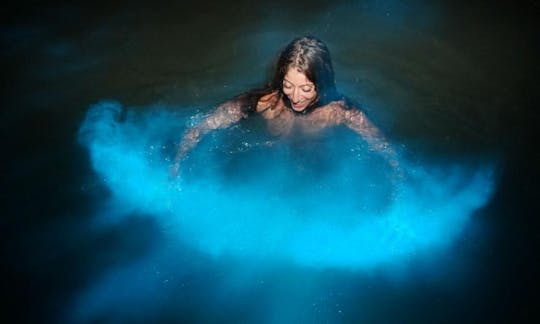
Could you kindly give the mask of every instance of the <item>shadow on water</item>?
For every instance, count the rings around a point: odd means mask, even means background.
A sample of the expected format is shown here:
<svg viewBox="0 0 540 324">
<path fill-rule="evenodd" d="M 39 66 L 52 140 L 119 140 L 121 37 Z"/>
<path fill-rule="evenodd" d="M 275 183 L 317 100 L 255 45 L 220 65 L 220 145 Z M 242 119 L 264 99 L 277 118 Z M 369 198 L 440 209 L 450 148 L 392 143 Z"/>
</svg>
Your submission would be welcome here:
<svg viewBox="0 0 540 324">
<path fill-rule="evenodd" d="M 536 134 L 539 98 L 538 33 L 539 5 L 534 1 L 476 4 L 418 1 L 404 5 L 394 1 L 292 2 L 277 1 L 262 7 L 246 0 L 233 3 L 185 3 L 165 6 L 108 3 L 86 7 L 71 4 L 21 7 L 1 24 L 1 54 L 5 81 L 1 134 L 10 157 L 2 162 L 2 249 L 4 293 L 9 301 L 3 316 L 25 321 L 58 322 L 81 296 L 110 302 L 119 309 L 88 303 L 88 319 L 111 321 L 258 322 L 264 316 L 264 322 L 303 321 L 355 322 L 359 321 L 468 322 L 520 319 L 533 313 L 533 302 L 525 299 L 531 295 L 537 273 L 537 206 L 538 153 L 532 141 Z M 486 153 L 502 156 L 500 183 L 489 204 L 475 213 L 471 223 L 437 262 L 419 257 L 406 264 L 403 272 L 389 278 L 384 271 L 363 273 L 341 269 L 308 270 L 278 263 L 263 269 L 230 256 L 213 259 L 179 243 L 168 249 L 163 228 L 149 215 L 135 213 L 105 227 L 95 221 L 110 193 L 92 169 L 87 151 L 77 143 L 76 134 L 90 104 L 112 97 L 140 112 L 157 103 L 201 111 L 266 79 L 278 49 L 297 34 L 313 33 L 325 40 L 332 51 L 339 88 L 360 102 L 371 117 L 394 141 L 406 143 L 410 160 L 437 162 Z M 114 299 L 134 292 L 151 292 L 154 301 L 131 296 L 125 306 Z M 123 292 L 94 289 L 96 282 L 118 286 Z"/>
</svg>

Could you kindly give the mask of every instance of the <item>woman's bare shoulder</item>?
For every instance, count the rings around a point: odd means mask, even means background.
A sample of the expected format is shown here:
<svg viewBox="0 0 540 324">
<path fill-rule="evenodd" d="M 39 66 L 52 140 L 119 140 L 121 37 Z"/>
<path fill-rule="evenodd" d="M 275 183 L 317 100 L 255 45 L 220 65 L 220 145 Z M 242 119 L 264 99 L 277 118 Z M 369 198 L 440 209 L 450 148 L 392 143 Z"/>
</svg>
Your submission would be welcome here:
<svg viewBox="0 0 540 324">
<path fill-rule="evenodd" d="M 334 115 L 339 114 L 337 115 L 341 115 L 345 113 L 349 108 L 344 100 L 336 100 L 330 102 L 323 106 L 322 106 L 316 110 L 318 110 L 322 112 L 331 113 Z"/>
<path fill-rule="evenodd" d="M 332 101 L 327 105 L 335 109 L 343 109 L 341 110 L 347 109 L 349 108 L 345 100 L 341 99 L 339 100 Z"/>
</svg>

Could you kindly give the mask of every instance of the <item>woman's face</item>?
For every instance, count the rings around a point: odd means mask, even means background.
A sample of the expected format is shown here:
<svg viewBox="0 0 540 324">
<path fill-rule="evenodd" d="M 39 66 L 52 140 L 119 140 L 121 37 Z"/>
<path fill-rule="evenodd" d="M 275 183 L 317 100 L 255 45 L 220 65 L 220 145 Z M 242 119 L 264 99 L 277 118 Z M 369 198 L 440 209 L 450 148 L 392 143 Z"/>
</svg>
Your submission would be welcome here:
<svg viewBox="0 0 540 324">
<path fill-rule="evenodd" d="M 293 67 L 288 69 L 283 81 L 283 91 L 290 101 L 292 109 L 298 112 L 302 112 L 314 102 L 317 98 L 317 92 L 313 83 L 308 79 L 304 73 Z"/>
</svg>

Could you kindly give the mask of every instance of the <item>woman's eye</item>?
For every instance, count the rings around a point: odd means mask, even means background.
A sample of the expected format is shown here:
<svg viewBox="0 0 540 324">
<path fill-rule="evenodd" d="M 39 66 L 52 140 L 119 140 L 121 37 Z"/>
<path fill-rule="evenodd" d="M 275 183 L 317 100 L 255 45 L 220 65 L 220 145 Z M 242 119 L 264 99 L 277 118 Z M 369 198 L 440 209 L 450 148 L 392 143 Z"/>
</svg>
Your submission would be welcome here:
<svg viewBox="0 0 540 324">
<path fill-rule="evenodd" d="M 302 88 L 303 92 L 308 93 L 312 91 L 312 88 Z"/>
<path fill-rule="evenodd" d="M 287 89 L 290 89 L 292 86 L 288 84 L 283 84 L 283 87 Z"/>
</svg>

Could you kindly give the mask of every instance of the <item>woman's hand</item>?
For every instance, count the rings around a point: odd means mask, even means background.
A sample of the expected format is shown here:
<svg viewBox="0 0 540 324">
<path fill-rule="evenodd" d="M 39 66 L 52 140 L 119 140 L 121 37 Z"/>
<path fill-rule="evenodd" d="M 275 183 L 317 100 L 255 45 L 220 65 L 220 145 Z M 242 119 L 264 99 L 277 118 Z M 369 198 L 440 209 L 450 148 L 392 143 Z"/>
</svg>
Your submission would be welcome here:
<svg viewBox="0 0 540 324">
<path fill-rule="evenodd" d="M 180 163 L 181 162 L 177 161 L 175 163 L 170 166 L 169 173 L 169 177 L 171 180 L 177 178 L 179 175 L 180 167 Z"/>
</svg>

